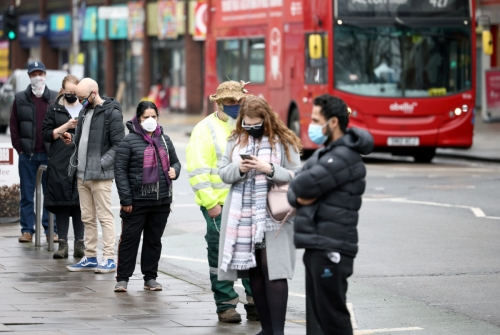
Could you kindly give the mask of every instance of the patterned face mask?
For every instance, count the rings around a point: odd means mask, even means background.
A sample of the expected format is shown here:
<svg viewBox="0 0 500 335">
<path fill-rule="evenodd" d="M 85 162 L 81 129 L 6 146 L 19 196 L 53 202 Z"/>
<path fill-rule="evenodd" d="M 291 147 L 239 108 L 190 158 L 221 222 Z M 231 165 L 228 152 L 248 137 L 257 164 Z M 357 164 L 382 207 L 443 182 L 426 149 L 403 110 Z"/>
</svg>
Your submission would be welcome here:
<svg viewBox="0 0 500 335">
<path fill-rule="evenodd" d="M 43 95 L 45 88 L 45 80 L 46 80 L 45 76 L 36 76 L 30 78 L 32 91 L 33 93 L 36 97 L 40 97 Z"/>
</svg>

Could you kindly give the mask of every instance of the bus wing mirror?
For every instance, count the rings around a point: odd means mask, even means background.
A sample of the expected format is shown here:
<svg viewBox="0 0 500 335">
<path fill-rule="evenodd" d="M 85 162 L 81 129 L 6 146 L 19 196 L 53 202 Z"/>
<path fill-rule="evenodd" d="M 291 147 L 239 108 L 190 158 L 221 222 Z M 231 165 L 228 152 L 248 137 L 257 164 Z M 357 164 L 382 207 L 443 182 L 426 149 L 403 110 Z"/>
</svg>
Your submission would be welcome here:
<svg viewBox="0 0 500 335">
<path fill-rule="evenodd" d="M 310 34 L 308 40 L 309 57 L 312 59 L 321 59 L 322 57 L 322 49 L 323 51 L 322 42 L 322 38 L 320 34 Z"/>
<path fill-rule="evenodd" d="M 487 30 L 486 30 L 482 32 L 482 34 L 483 52 L 487 55 L 492 55 L 493 53 L 493 37 L 491 31 Z"/>
</svg>

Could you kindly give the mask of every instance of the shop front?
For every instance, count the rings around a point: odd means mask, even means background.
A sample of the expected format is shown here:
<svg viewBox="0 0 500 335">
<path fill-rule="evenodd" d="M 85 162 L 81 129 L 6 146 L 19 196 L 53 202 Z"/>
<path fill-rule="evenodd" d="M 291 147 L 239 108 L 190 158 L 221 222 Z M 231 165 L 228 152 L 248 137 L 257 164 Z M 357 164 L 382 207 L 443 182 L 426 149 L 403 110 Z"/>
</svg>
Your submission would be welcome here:
<svg viewBox="0 0 500 335">
<path fill-rule="evenodd" d="M 68 13 L 60 13 L 58 14 L 51 14 L 49 17 L 49 29 L 47 37 L 50 47 L 57 50 L 58 56 L 58 69 L 69 68 L 69 57 L 72 39 L 72 24 L 71 15 Z"/>
<path fill-rule="evenodd" d="M 84 71 L 85 77 L 89 77 L 93 79 L 98 83 L 100 92 L 103 96 L 106 90 L 105 73 L 105 49 L 103 41 L 105 40 L 106 28 L 105 20 L 98 19 L 97 11 L 97 7 L 86 7 L 85 12 L 82 29 L 81 42 L 81 50 L 84 56 Z"/>
<path fill-rule="evenodd" d="M 159 1 L 155 3 L 147 3 L 147 10 L 148 14 L 147 33 L 151 47 L 151 70 L 152 85 L 149 97 L 154 100 L 162 112 L 171 111 L 185 111 L 186 107 L 186 94 L 185 31 L 185 6 L 184 2 L 176 1 Z"/>
<path fill-rule="evenodd" d="M 41 60 L 40 42 L 40 38 L 46 36 L 48 32 L 49 28 L 49 24 L 47 20 L 40 19 L 40 16 L 37 14 L 29 14 L 20 16 L 18 22 L 18 37 L 21 48 L 29 50 L 29 58 L 28 62 L 35 60 Z M 27 67 L 27 64 L 24 64 L 24 67 Z"/>
</svg>

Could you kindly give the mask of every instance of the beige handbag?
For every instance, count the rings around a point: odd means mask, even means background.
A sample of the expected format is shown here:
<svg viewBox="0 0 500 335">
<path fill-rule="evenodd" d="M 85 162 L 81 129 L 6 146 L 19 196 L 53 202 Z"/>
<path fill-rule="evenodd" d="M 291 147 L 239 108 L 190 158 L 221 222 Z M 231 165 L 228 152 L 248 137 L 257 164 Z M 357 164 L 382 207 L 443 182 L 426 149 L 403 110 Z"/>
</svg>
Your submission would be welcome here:
<svg viewBox="0 0 500 335">
<path fill-rule="evenodd" d="M 287 197 L 287 192 L 289 187 L 289 183 L 284 184 L 274 184 L 268 192 L 267 197 L 267 209 L 268 213 L 272 220 L 276 222 L 281 224 L 280 229 L 283 225 L 289 218 L 295 214 L 295 209 L 289 203 Z M 289 171 L 292 177 L 294 177 L 294 172 Z M 279 229 L 276 235 L 278 235 Z"/>
</svg>

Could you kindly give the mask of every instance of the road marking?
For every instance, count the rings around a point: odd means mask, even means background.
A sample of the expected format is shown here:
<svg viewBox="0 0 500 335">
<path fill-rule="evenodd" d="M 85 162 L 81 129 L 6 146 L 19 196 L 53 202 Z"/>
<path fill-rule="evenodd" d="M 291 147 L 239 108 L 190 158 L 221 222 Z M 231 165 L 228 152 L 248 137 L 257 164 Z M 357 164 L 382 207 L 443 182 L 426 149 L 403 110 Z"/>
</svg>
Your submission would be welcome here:
<svg viewBox="0 0 500 335">
<path fill-rule="evenodd" d="M 358 329 L 355 316 L 354 312 L 353 305 L 352 303 L 346 303 L 346 306 L 350 314 L 350 318 L 353 329 Z"/>
<path fill-rule="evenodd" d="M 174 208 L 179 207 L 199 207 L 199 205 L 195 204 L 196 203 L 184 204 L 178 204 L 174 202 L 173 205 Z M 114 210 L 118 210 L 122 207 L 120 206 L 112 206 L 111 209 Z"/>
<path fill-rule="evenodd" d="M 207 260 L 203 260 L 194 258 L 185 257 L 169 255 L 162 254 L 161 257 L 164 258 L 174 259 L 181 260 L 197 262 L 208 264 L 208 262 Z"/>
<path fill-rule="evenodd" d="M 358 330 L 354 331 L 354 335 L 361 335 L 379 333 L 389 332 L 393 332 L 410 331 L 423 330 L 423 328 L 417 327 L 406 327 L 402 328 L 390 328 L 376 329 Z"/>
<path fill-rule="evenodd" d="M 475 216 L 479 218 L 496 219 L 500 219 L 499 217 L 486 216 L 482 209 L 477 207 L 468 206 L 460 205 L 456 205 L 441 203 L 430 202 L 409 200 L 404 198 L 376 198 L 378 199 L 372 198 L 363 198 L 364 201 L 381 201 L 392 202 L 412 204 L 432 206 L 438 207 L 455 208 L 468 209 L 472 211 Z"/>
</svg>

